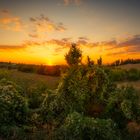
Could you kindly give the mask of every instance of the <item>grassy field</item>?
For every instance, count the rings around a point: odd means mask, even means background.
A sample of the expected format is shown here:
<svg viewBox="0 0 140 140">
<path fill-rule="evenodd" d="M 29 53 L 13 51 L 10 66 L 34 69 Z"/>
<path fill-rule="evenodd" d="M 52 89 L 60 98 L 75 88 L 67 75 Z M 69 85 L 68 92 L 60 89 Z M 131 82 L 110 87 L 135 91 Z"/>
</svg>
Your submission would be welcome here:
<svg viewBox="0 0 140 140">
<path fill-rule="evenodd" d="M 129 69 L 133 68 L 138 69 L 140 70 L 140 64 L 125 64 L 127 65 L 123 65 L 119 66 L 120 68 L 129 70 Z"/>
<path fill-rule="evenodd" d="M 140 91 L 140 80 L 138 81 L 133 81 L 129 82 L 131 81 L 127 82 L 120 82 L 119 81 L 118 86 L 128 86 L 126 85 L 131 86 L 132 86 L 139 91 Z"/>
<path fill-rule="evenodd" d="M 132 86 L 139 91 L 140 91 L 140 80 L 136 81 L 130 81 L 126 82 L 128 81 L 123 82 L 119 82 L 118 85 L 119 86 L 128 86 L 126 85 Z M 122 65 L 118 67 L 124 69 L 128 70 L 132 68 L 134 68 L 140 70 L 140 64 L 129 64 L 125 65 Z"/>
<path fill-rule="evenodd" d="M 15 83 L 20 83 L 22 85 L 34 85 L 34 86 L 39 83 L 44 85 L 44 84 L 50 89 L 55 89 L 57 86 L 59 82 L 60 78 L 60 77 L 49 76 L 41 75 L 33 73 L 26 73 L 15 70 L 12 70 L 0 69 L 0 71 L 6 71 L 8 72 L 10 76 L 9 76 L 12 80 L 13 81 L 17 82 Z M 132 86 L 138 90 L 139 92 L 140 90 L 140 80 L 138 81 L 133 81 L 129 82 L 131 81 L 120 82 L 119 81 L 118 86 L 128 86 L 126 85 Z M 126 65 L 118 66 L 121 67 L 122 69 L 126 69 L 135 68 L 140 70 L 140 64 L 130 64 Z"/>
<path fill-rule="evenodd" d="M 57 86 L 59 82 L 60 78 L 61 77 L 57 77 L 49 76 L 41 75 L 33 73 L 26 73 L 15 70 L 12 70 L 0 69 L 0 71 L 4 71 L 8 73 L 9 78 L 13 81 L 15 81 L 15 82 L 20 84 L 21 85 L 34 85 L 34 86 L 38 84 L 41 84 L 45 85 L 50 89 L 55 89 Z"/>
</svg>

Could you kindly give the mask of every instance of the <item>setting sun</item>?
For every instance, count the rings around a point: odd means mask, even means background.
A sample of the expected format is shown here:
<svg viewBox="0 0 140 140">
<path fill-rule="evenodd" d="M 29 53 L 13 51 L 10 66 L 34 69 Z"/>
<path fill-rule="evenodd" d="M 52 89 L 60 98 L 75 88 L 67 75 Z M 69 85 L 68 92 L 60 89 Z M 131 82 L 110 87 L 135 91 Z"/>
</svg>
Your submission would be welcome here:
<svg viewBox="0 0 140 140">
<path fill-rule="evenodd" d="M 48 60 L 46 64 L 47 65 L 51 66 L 54 65 L 52 61 L 53 60 Z"/>
</svg>

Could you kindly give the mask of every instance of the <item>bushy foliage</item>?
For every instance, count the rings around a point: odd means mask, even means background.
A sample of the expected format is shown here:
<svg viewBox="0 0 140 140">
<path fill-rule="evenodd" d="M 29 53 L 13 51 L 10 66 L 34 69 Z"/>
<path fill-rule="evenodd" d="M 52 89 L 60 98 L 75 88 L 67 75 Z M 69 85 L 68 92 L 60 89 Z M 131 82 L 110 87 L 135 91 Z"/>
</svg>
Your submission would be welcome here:
<svg viewBox="0 0 140 140">
<path fill-rule="evenodd" d="M 63 76 L 62 80 L 59 85 L 56 91 L 47 95 L 43 104 L 42 109 L 42 116 L 47 116 L 42 119 L 46 122 L 50 124 L 56 129 L 52 129 L 56 135 L 56 139 L 115 139 L 119 139 L 119 135 L 117 135 L 119 130 L 122 137 L 123 133 L 126 129 L 127 125 L 129 121 L 135 121 L 139 120 L 139 108 L 138 97 L 136 91 L 131 87 L 127 87 L 119 88 L 114 84 L 112 82 L 109 77 L 110 71 L 108 71 L 102 67 L 98 66 L 90 65 L 89 64 L 85 65 L 79 63 L 79 65 L 73 63 L 68 70 Z M 114 129 L 111 124 L 115 123 L 118 129 Z M 72 58 L 71 50 L 67 55 Z M 76 58 L 79 59 L 79 57 Z M 78 62 L 78 60 L 75 61 Z M 111 123 L 110 122 L 115 122 Z"/>
<path fill-rule="evenodd" d="M 133 81 L 140 80 L 140 71 L 136 69 L 132 68 L 128 71 L 128 78 L 127 79 L 131 81 Z"/>
<path fill-rule="evenodd" d="M 139 100 L 137 92 L 131 87 L 122 87 L 121 89 L 117 89 L 117 90 L 111 93 L 110 92 L 110 97 L 109 97 L 107 102 L 106 111 L 108 115 L 108 117 L 110 116 L 120 127 L 124 127 L 126 126 L 128 121 L 133 120 L 139 120 L 140 112 Z"/>
<path fill-rule="evenodd" d="M 100 67 L 102 64 L 102 58 L 101 57 L 97 60 L 97 63 Z"/>
<path fill-rule="evenodd" d="M 6 140 L 10 140 L 8 139 L 13 140 L 19 139 L 17 140 L 23 140 L 24 139 L 26 135 L 23 128 L 13 125 L 2 125 L 0 128 L 0 134 L 1 138 L 5 139 Z"/>
<path fill-rule="evenodd" d="M 82 55 L 81 50 L 76 47 L 76 44 L 72 44 L 72 46 L 69 51 L 65 56 L 65 58 L 67 62 L 67 64 L 71 66 L 72 65 L 78 65 L 81 61 Z"/>
<path fill-rule="evenodd" d="M 19 65 L 18 67 L 18 71 L 26 72 L 27 73 L 31 73 L 35 72 L 35 66 L 33 65 Z"/>
<path fill-rule="evenodd" d="M 1 111 L 0 116 L 0 124 L 20 124 L 25 123 L 26 119 L 27 119 L 26 116 L 27 118 L 28 107 L 27 100 L 22 96 L 20 94 L 17 90 L 16 87 L 16 85 L 11 82 L 5 80 L 1 80 L 0 83 L 0 113 Z"/>
<path fill-rule="evenodd" d="M 55 139 L 60 140 L 64 139 L 71 140 L 86 140 L 84 139 L 91 140 L 119 140 L 120 138 L 119 134 L 116 129 L 116 125 L 109 119 L 105 120 L 106 119 L 97 119 L 89 117 L 86 117 L 76 112 L 72 112 L 74 113 L 69 114 L 66 118 L 62 126 L 57 130 L 56 134 Z"/>
<path fill-rule="evenodd" d="M 4 69 L 0 69 L 0 80 L 4 78 L 9 78 L 11 73 Z"/>
<path fill-rule="evenodd" d="M 110 65 L 115 66 L 122 65 L 131 64 L 139 64 L 140 63 L 140 59 L 128 59 L 124 60 L 120 59 L 122 60 L 117 60 Z"/>
<path fill-rule="evenodd" d="M 112 81 L 123 81 L 127 79 L 127 76 L 128 74 L 126 70 L 121 69 L 117 68 L 119 69 L 115 68 L 117 69 L 111 69 L 109 73 L 109 76 Z"/>
<path fill-rule="evenodd" d="M 37 70 L 37 73 L 40 74 L 45 75 L 47 71 L 47 69 L 45 65 L 40 65 Z"/>
<path fill-rule="evenodd" d="M 127 70 L 119 68 L 113 68 L 108 71 L 110 71 L 109 74 L 109 78 L 113 81 L 133 81 L 140 80 L 140 71 L 137 69 L 133 68 L 129 70 Z"/>
<path fill-rule="evenodd" d="M 58 87 L 58 88 L 54 94 L 47 95 L 46 103 L 45 101 L 43 106 L 47 106 L 47 109 L 44 109 L 43 112 L 44 114 L 46 111 L 46 114 L 54 114 L 55 111 L 57 115 L 57 119 L 59 115 L 61 116 L 60 118 L 62 119 L 62 113 L 64 118 L 65 117 L 64 114 L 67 115 L 67 113 L 71 112 L 72 111 L 76 111 L 80 113 L 85 113 L 85 114 L 89 113 L 87 112 L 90 105 L 92 105 L 97 102 L 101 103 L 101 105 L 104 101 L 105 96 L 107 88 L 108 88 L 108 81 L 107 76 L 103 70 L 101 68 L 97 67 L 88 67 L 83 65 L 79 66 L 75 66 L 71 67 L 65 75 L 63 75 L 63 78 Z M 49 101 L 53 100 L 52 101 L 52 102 Z M 49 109 L 49 113 L 48 111 Z"/>
<path fill-rule="evenodd" d="M 128 87 L 117 88 L 117 85 L 112 81 L 121 80 L 125 77 L 127 79 L 126 75 L 126 71 L 119 69 L 108 69 L 100 64 L 95 66 L 93 62 L 88 56 L 88 64 L 81 64 L 82 52 L 75 46 L 77 45 L 72 45 L 69 52 L 66 54 L 65 58 L 69 66 L 67 70 L 63 75 L 58 87 L 56 90 L 48 90 L 47 87 L 42 84 L 41 85 L 23 86 L 22 84 L 22 88 L 13 83 L 6 80 L 0 80 L 0 133 L 4 133 L 4 136 L 9 136 L 14 135 L 14 139 L 20 139 L 19 136 L 22 132 L 36 132 L 35 136 L 38 138 L 38 132 L 44 132 L 44 139 L 64 140 L 62 139 L 73 140 L 113 140 L 128 139 L 129 134 L 131 135 L 130 139 L 133 139 L 135 133 L 131 133 L 130 129 L 133 125 L 138 130 L 139 126 L 140 116 L 140 111 L 139 100 L 138 95 L 134 88 Z M 130 70 L 129 76 L 134 78 L 136 71 L 134 70 Z M 36 131 L 37 129 L 41 130 L 37 132 Z M 26 103 L 28 98 L 28 104 Z"/>
<path fill-rule="evenodd" d="M 29 108 L 34 109 L 40 108 L 41 105 L 44 99 L 45 94 L 46 96 L 47 90 L 47 86 L 42 83 L 35 85 L 33 87 L 33 85 L 27 89 L 27 93 L 26 97 L 28 98 Z"/>
</svg>

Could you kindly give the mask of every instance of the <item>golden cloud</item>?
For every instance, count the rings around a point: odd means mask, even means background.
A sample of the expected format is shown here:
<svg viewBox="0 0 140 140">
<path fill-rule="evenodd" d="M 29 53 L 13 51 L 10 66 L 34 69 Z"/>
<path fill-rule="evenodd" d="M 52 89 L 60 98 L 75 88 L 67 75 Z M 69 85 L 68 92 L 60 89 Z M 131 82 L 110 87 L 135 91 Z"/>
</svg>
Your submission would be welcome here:
<svg viewBox="0 0 140 140">
<path fill-rule="evenodd" d="M 20 17 L 14 16 L 9 11 L 5 9 L 5 10 L 0 11 L 0 29 L 12 31 L 19 32 L 21 31 L 28 35 L 29 37 L 33 39 L 33 38 L 37 40 L 37 39 L 46 38 L 46 34 L 50 32 L 62 32 L 66 31 L 66 28 L 62 22 L 59 22 L 57 23 L 53 21 L 46 16 L 43 15 L 43 14 L 38 17 L 31 17 L 30 19 L 30 23 L 26 24 L 28 23 L 22 22 L 22 21 Z"/>
<path fill-rule="evenodd" d="M 125 54 L 140 53 L 140 35 L 136 35 L 130 38 L 128 38 L 123 41 L 118 42 L 114 40 L 115 41 L 109 42 L 104 43 L 107 45 L 105 46 L 109 45 L 108 46 L 107 48 L 106 46 L 106 50 L 108 53 L 106 54 L 112 56 L 114 55 Z"/>
<path fill-rule="evenodd" d="M 20 18 L 18 17 L 16 17 L 10 14 L 11 13 L 7 10 L 2 10 L 0 13 L 0 28 L 7 30 L 14 31 L 18 31 L 16 32 L 22 31 L 24 26 Z"/>
<path fill-rule="evenodd" d="M 14 57 L 13 61 L 18 61 L 17 56 L 20 57 L 21 59 L 25 59 L 30 58 L 35 58 L 31 60 L 36 62 L 33 63 L 46 62 L 49 60 L 55 62 L 53 63 L 65 62 L 64 60 L 64 56 L 73 42 L 71 38 L 63 38 L 61 39 L 53 39 L 46 41 L 28 41 L 24 42 L 24 44 L 19 46 L 5 45 L 0 45 L 1 61 L 3 57 L 4 58 L 6 58 L 2 60 L 12 60 L 9 55 L 12 50 L 12 56 Z M 84 55 L 83 60 L 86 61 L 86 55 L 90 56 L 95 61 L 98 57 L 102 56 L 105 63 L 111 62 L 117 59 L 125 59 L 134 57 L 135 58 L 139 58 L 140 50 L 140 36 L 137 35 L 123 41 L 117 42 L 119 41 L 114 40 L 110 41 L 98 42 L 91 42 L 88 38 L 84 37 L 80 37 L 74 42 L 78 45 L 77 46 L 81 48 L 84 53 Z M 32 59 L 29 59 L 28 59 L 27 63 L 28 62 Z M 22 58 L 21 57 L 21 53 L 22 55 L 23 58 Z"/>
<path fill-rule="evenodd" d="M 88 55 L 94 58 L 98 58 L 99 56 L 103 56 L 104 59 L 105 57 L 107 62 L 111 59 L 113 59 L 123 57 L 123 55 L 126 57 L 131 57 L 130 53 L 131 54 L 140 54 L 140 36 L 138 35 L 122 41 L 119 42 L 115 40 L 110 41 L 98 42 L 91 42 L 88 38 L 84 37 L 79 37 L 75 42 L 79 48 L 80 47 L 83 50 L 85 55 Z M 4 52 L 15 51 L 20 51 L 18 50 L 25 52 L 34 52 L 37 54 L 35 55 L 42 54 L 45 58 L 45 53 L 46 53 L 53 57 L 53 55 L 58 56 L 63 56 L 66 51 L 68 50 L 72 43 L 73 42 L 71 38 L 64 38 L 60 39 L 53 39 L 46 41 L 26 41 L 23 45 L 17 46 L 4 45 L 0 45 L 0 48 L 1 52 L 6 51 Z M 114 56 L 115 56 L 115 58 L 111 57 Z M 108 61 L 107 59 L 108 57 L 109 59 Z M 62 53 L 63 51 L 63 55 Z"/>
<path fill-rule="evenodd" d="M 47 17 L 42 14 L 43 15 L 41 15 L 38 17 L 31 17 L 30 19 L 32 31 L 33 32 L 28 35 L 31 37 L 36 37 L 45 36 L 46 34 L 46 33 L 55 31 L 62 32 L 66 30 L 66 28 L 63 23 L 59 22 L 61 23 L 55 23 L 55 22 L 51 20 Z"/>
<path fill-rule="evenodd" d="M 82 0 L 64 0 L 65 5 L 69 5 L 71 3 L 75 3 L 73 4 L 79 5 L 81 1 Z"/>
<path fill-rule="evenodd" d="M 0 49 L 1 53 L 3 51 L 12 51 L 19 50 L 23 50 L 28 46 L 24 45 L 0 45 Z"/>
</svg>

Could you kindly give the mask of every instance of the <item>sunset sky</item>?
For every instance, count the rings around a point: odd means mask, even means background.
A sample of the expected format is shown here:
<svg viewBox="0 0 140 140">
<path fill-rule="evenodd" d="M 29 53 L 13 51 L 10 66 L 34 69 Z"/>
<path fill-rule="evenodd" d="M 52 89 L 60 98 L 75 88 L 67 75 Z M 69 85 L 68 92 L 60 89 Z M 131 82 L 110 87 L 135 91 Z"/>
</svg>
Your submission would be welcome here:
<svg viewBox="0 0 140 140">
<path fill-rule="evenodd" d="M 24 63 L 45 64 L 52 65 L 61 64 L 65 64 L 64 56 L 68 50 L 72 42 L 76 43 L 81 48 L 84 55 L 83 60 L 84 62 L 88 54 L 95 62 L 98 57 L 102 57 L 104 63 L 109 63 L 117 59 L 140 58 L 140 0 L 0 0 L 0 61 L 9 61 L 19 63 Z"/>
</svg>

